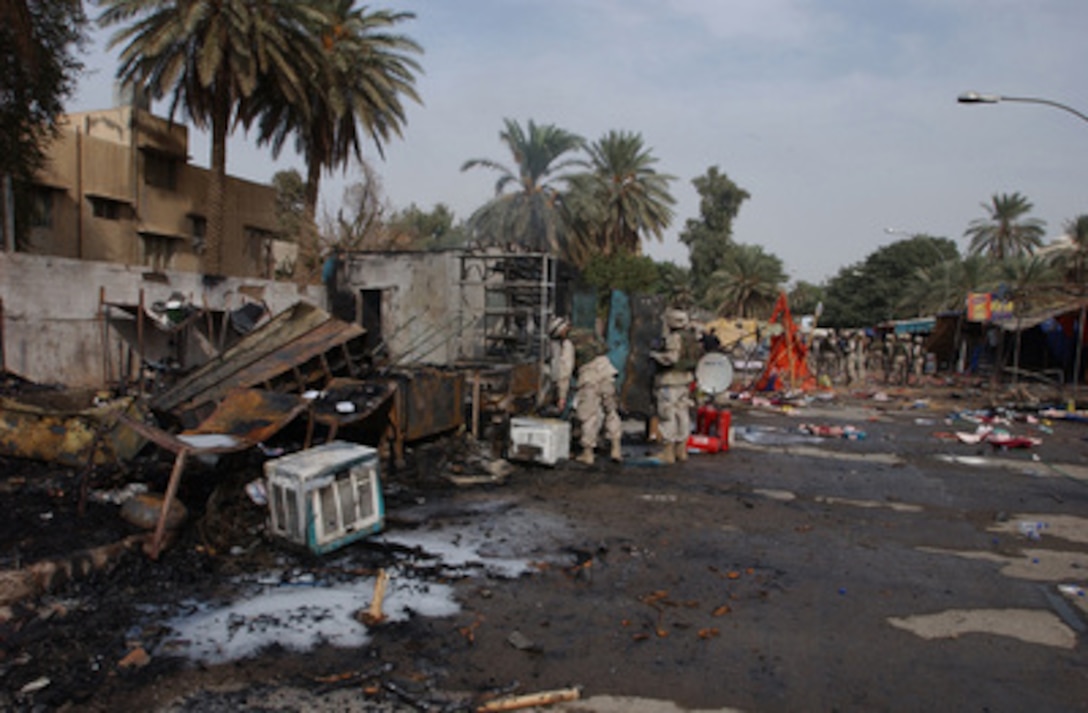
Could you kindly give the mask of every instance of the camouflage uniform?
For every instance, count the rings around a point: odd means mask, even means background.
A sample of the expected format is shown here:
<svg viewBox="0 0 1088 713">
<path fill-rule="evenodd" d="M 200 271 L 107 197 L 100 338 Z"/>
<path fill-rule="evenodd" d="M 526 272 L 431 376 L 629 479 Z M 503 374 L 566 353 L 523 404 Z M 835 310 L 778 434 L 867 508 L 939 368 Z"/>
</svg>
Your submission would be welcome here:
<svg viewBox="0 0 1088 713">
<path fill-rule="evenodd" d="M 539 405 L 555 406 L 560 412 L 566 409 L 571 381 L 575 367 L 575 347 L 569 336 L 570 324 L 565 318 L 555 317 L 549 325 L 549 354 L 548 367 L 545 373 L 545 383 L 541 391 Z M 554 403 L 552 399 L 553 391 L 555 396 Z"/>
<path fill-rule="evenodd" d="M 914 342 L 910 349 L 911 369 L 913 373 L 916 385 L 920 385 L 923 379 L 926 356 L 923 340 L 921 336 L 914 337 Z"/>
<path fill-rule="evenodd" d="M 577 372 L 574 401 L 575 416 L 581 425 L 580 440 L 582 451 L 577 458 L 579 462 L 590 464 L 594 462 L 595 451 L 603 425 L 604 436 L 610 443 L 610 457 L 615 463 L 622 460 L 621 443 L 622 429 L 619 415 L 616 382 L 618 372 L 607 356 L 603 343 L 593 335 L 579 331 L 572 336 L 579 366 Z"/>
<path fill-rule="evenodd" d="M 671 463 L 677 460 L 684 461 L 687 457 L 687 440 L 691 432 L 691 410 L 694 406 L 689 386 L 694 378 L 693 370 L 698 357 L 693 335 L 687 335 L 688 319 L 686 312 L 678 310 L 667 310 L 664 319 L 664 344 L 661 350 L 650 351 L 650 355 L 662 369 L 655 375 L 654 390 L 660 433 L 663 445 L 661 456 L 663 462 Z"/>
<path fill-rule="evenodd" d="M 846 353 L 847 380 L 849 384 L 856 385 L 864 382 L 866 377 L 866 358 L 867 352 L 864 333 L 858 329 L 847 336 L 845 349 Z"/>
</svg>

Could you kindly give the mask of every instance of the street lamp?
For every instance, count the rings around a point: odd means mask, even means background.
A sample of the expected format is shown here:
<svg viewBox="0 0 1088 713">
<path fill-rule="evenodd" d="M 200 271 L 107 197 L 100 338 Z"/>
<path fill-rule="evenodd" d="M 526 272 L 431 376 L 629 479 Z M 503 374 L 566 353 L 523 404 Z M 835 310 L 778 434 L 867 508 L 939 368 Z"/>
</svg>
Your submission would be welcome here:
<svg viewBox="0 0 1088 713">
<path fill-rule="evenodd" d="M 993 94 L 984 94 L 973 91 L 967 91 L 960 94 L 957 98 L 958 102 L 964 104 L 993 104 L 1001 102 L 1017 102 L 1041 104 L 1057 108 L 1068 112 L 1087 122 L 1088 122 L 1088 115 L 1062 103 L 1042 98 L 1005 96 Z"/>
</svg>

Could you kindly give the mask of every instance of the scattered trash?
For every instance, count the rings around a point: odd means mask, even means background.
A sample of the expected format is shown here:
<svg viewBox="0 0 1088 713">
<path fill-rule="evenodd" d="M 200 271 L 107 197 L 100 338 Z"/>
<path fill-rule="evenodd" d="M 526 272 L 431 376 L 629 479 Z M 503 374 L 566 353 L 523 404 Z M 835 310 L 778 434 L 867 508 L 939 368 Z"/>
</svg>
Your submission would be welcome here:
<svg viewBox="0 0 1088 713">
<path fill-rule="evenodd" d="M 120 505 L 129 499 L 137 495 L 148 492 L 148 486 L 144 483 L 133 482 L 128 484 L 121 488 L 107 491 L 99 490 L 90 491 L 89 496 L 92 501 L 105 504 L 113 504 Z"/>
<path fill-rule="evenodd" d="M 245 489 L 246 493 L 253 503 L 259 506 L 266 506 L 268 503 L 267 490 L 263 479 L 256 479 L 246 484 Z"/>
<path fill-rule="evenodd" d="M 541 648 L 530 639 L 518 630 L 511 632 L 507 638 L 507 642 L 516 649 L 520 651 L 535 652 L 540 652 Z"/>
<path fill-rule="evenodd" d="M 26 684 L 20 689 L 20 693 L 25 694 L 31 694 L 43 690 L 51 684 L 51 679 L 43 676 Z"/>
<path fill-rule="evenodd" d="M 1015 436 L 1005 433 L 995 432 L 986 437 L 986 442 L 991 444 L 994 448 L 1013 448 L 1020 449 L 1029 448 L 1040 445 L 1042 441 L 1041 439 L 1023 436 Z"/>
<path fill-rule="evenodd" d="M 494 700 L 481 705 L 476 708 L 477 713 L 492 713 L 517 710 L 579 700 L 580 688 L 570 688 L 553 691 L 522 695 Z"/>
<path fill-rule="evenodd" d="M 823 441 L 820 437 L 802 435 L 795 433 L 787 433 L 772 427 L 764 427 L 748 426 L 736 429 L 736 434 L 743 440 L 749 443 L 765 445 L 817 444 Z"/>
<path fill-rule="evenodd" d="M 1023 521 L 1018 523 L 1018 529 L 1021 534 L 1025 535 L 1028 539 L 1035 540 L 1040 540 L 1042 533 L 1048 526 L 1046 522 L 1025 522 Z"/>
<path fill-rule="evenodd" d="M 389 579 L 388 573 L 384 569 L 380 569 L 375 581 L 374 592 L 370 606 L 367 610 L 361 610 L 355 614 L 355 618 L 361 623 L 369 627 L 384 622 L 386 617 L 383 611 L 383 605 L 386 591 Z"/>
<path fill-rule="evenodd" d="M 722 451 L 722 440 L 716 436 L 694 433 L 689 436 L 686 444 L 686 448 L 689 453 L 703 453 L 714 454 Z"/>
<path fill-rule="evenodd" d="M 122 669 L 138 668 L 142 668 L 150 663 L 151 657 L 148 653 L 141 645 L 128 652 L 118 663 L 118 667 Z"/>
<path fill-rule="evenodd" d="M 1058 591 L 1067 596 L 1074 597 L 1085 597 L 1085 590 L 1080 586 L 1072 584 L 1062 584 L 1058 586 Z"/>
<path fill-rule="evenodd" d="M 798 431 L 803 434 L 818 436 L 824 438 L 844 438 L 848 440 L 862 440 L 866 438 L 866 433 L 851 425 L 841 426 L 834 426 L 811 424 L 802 424 L 798 427 Z"/>
<path fill-rule="evenodd" d="M 1016 436 L 1004 429 L 983 424 L 978 426 L 974 432 L 956 432 L 955 437 L 961 442 L 966 444 L 975 445 L 982 443 L 989 443 L 995 448 L 1029 448 L 1042 444 L 1042 439 L 1024 436 Z"/>
</svg>

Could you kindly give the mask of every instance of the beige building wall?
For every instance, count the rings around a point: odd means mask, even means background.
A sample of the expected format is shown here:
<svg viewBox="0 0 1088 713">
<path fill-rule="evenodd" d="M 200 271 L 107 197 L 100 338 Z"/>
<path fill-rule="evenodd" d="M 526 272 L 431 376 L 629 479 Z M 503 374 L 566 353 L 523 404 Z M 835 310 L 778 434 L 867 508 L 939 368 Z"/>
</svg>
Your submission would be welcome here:
<svg viewBox="0 0 1088 713">
<path fill-rule="evenodd" d="M 28 231 L 28 252 L 145 267 L 152 271 L 175 270 L 201 272 L 207 216 L 205 210 L 210 171 L 189 164 L 187 128 L 128 105 L 108 110 L 68 115 L 36 185 L 35 200 L 40 201 L 48 218 Z M 275 193 L 273 187 L 228 176 L 226 187 L 226 211 L 221 263 L 225 275 L 249 277 L 273 277 L 277 263 Z"/>
<path fill-rule="evenodd" d="M 230 311 L 254 301 L 265 304 L 272 316 L 301 301 L 326 309 L 327 298 L 323 285 L 299 287 L 296 283 L 230 276 L 220 281 L 204 281 L 199 273 L 168 270 L 158 274 L 122 264 L 0 251 L 0 367 L 37 383 L 100 388 L 116 383 L 126 364 L 135 374 L 140 359 L 128 360 L 127 346 L 117 329 L 108 328 L 102 316 L 112 309 L 115 316 L 126 313 L 115 306 L 149 306 L 180 294 L 189 303 L 211 310 Z M 147 344 L 155 344 L 157 330 L 147 328 Z"/>
</svg>

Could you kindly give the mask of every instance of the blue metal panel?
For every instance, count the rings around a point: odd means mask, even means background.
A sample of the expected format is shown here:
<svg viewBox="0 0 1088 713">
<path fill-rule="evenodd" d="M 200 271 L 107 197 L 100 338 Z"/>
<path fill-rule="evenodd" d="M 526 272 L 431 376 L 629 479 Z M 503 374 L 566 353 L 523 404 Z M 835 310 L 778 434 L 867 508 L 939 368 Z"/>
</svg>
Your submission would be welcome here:
<svg viewBox="0 0 1088 713">
<path fill-rule="evenodd" d="M 617 380 L 620 385 L 625 382 L 627 362 L 631 347 L 630 340 L 632 317 L 630 301 L 626 293 L 613 289 L 611 296 L 607 334 L 608 357 L 619 373 Z"/>
</svg>

